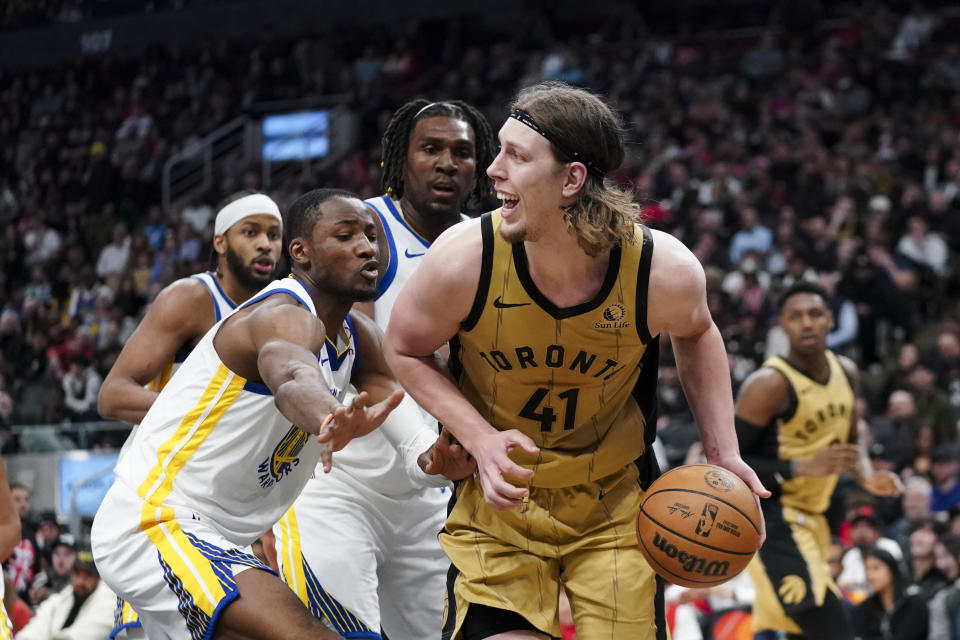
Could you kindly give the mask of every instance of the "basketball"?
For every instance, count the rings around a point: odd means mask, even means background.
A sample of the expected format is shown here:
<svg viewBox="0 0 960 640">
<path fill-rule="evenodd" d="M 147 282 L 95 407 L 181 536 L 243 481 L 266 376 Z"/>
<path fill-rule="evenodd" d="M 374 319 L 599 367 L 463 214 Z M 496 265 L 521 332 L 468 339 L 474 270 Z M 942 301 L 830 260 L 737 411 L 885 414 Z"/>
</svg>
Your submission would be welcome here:
<svg viewBox="0 0 960 640">
<path fill-rule="evenodd" d="M 728 470 L 710 464 L 697 464 L 678 467 L 665 473 L 650 486 L 641 504 L 637 519 L 638 545 L 653 569 L 668 582 L 687 587 L 712 587 L 726 582 L 745 568 L 759 547 L 761 514 L 754 494 L 740 478 Z"/>
</svg>

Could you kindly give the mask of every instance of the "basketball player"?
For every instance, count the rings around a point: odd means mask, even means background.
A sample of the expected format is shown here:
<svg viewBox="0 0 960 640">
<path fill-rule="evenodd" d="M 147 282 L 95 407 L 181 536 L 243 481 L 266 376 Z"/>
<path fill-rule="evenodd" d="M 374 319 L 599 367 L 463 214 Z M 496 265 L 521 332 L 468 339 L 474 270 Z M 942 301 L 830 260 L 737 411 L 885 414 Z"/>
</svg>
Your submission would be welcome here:
<svg viewBox="0 0 960 640">
<path fill-rule="evenodd" d="M 452 562 L 443 638 L 547 638 L 561 635 L 557 620 L 558 590 L 562 579 L 571 603 L 578 635 L 585 638 L 666 638 L 661 587 L 637 547 L 635 519 L 642 494 L 636 461 L 653 441 L 658 333 L 671 333 L 683 382 L 701 433 L 707 459 L 736 473 L 757 493 L 765 493 L 756 476 L 739 457 L 734 428 L 732 398 L 723 342 L 707 310 L 704 272 L 692 254 L 675 239 L 635 223 L 639 211 L 630 194 L 612 186 L 603 178 L 621 164 L 624 154 L 620 119 L 596 95 L 559 83 L 544 83 L 522 90 L 499 134 L 501 150 L 488 169 L 503 208 L 449 229 L 433 245 L 394 303 L 384 351 L 400 382 L 477 458 L 477 473 L 459 484 L 440 542 Z M 450 371 L 435 361 L 433 351 L 450 338 Z"/>
<path fill-rule="evenodd" d="M 4 463 L 0 459 L 0 558 L 8 558 L 21 539 L 21 521 L 18 513 L 14 505 Z M 3 604 L 4 590 L 5 586 L 2 579 L 0 579 L 0 640 L 9 640 L 13 637 L 12 632 L 12 624 Z"/>
<path fill-rule="evenodd" d="M 228 198 L 215 217 L 213 245 L 216 256 L 216 269 L 180 279 L 163 289 L 125 345 L 102 385 L 98 396 L 98 411 L 103 417 L 138 424 L 174 371 L 209 328 L 236 307 L 272 281 L 282 244 L 282 218 L 277 205 L 267 195 L 253 192 L 241 192 Z"/>
<path fill-rule="evenodd" d="M 161 291 L 135 331 L 127 341 L 101 387 L 98 398 L 98 411 L 102 417 L 138 425 L 161 390 L 195 345 L 214 324 L 271 282 L 282 244 L 282 217 L 276 203 L 265 194 L 245 191 L 229 196 L 223 203 L 215 219 L 213 245 L 216 261 L 215 271 L 199 273 L 176 281 Z M 120 600 L 115 618 L 116 625 L 111 637 L 142 637 L 136 611 Z"/>
<path fill-rule="evenodd" d="M 767 486 L 773 486 L 773 498 L 761 503 L 769 537 L 748 568 L 757 590 L 752 614 L 756 640 L 774 640 L 786 631 L 788 638 L 852 640 L 854 636 L 838 588 L 830 576 L 828 560 L 832 538 L 824 515 L 841 472 L 856 472 L 863 487 L 879 495 L 891 495 L 899 491 L 899 481 L 893 473 L 873 473 L 865 454 L 857 444 L 857 418 L 855 407 L 856 366 L 847 358 L 835 355 L 826 348 L 826 336 L 834 324 L 827 293 L 817 284 L 801 281 L 786 290 L 780 300 L 780 325 L 790 340 L 788 357 L 769 359 L 743 383 L 736 404 L 736 426 L 743 456 Z"/>
<path fill-rule="evenodd" d="M 166 638 L 336 638 L 269 569 L 252 555 L 248 546 L 282 516 L 305 485 L 319 459 L 329 471 L 333 452 L 377 427 L 402 398 L 379 351 L 379 331 L 367 317 L 348 313 L 354 302 L 375 297 L 377 277 L 376 225 L 368 208 L 350 193 L 336 190 L 316 190 L 303 195 L 290 208 L 287 225 L 293 277 L 275 281 L 214 326 L 203 337 L 153 403 L 117 464 L 116 480 L 99 509 L 91 532 L 96 562 L 109 586 L 137 610 L 147 636 L 154 640 Z M 331 602 L 344 624 L 351 626 L 356 637 L 377 637 L 345 609 Z M 340 403 L 351 380 L 361 392 L 348 408 Z M 309 575 L 310 588 L 322 592 L 322 585 Z"/>
<path fill-rule="evenodd" d="M 309 482 L 289 512 L 274 529 L 279 567 L 288 583 L 294 586 L 301 555 L 305 566 L 323 577 L 325 590 L 373 629 L 383 629 L 388 638 L 438 638 L 442 624 L 445 577 L 449 563 L 437 539 L 445 517 L 449 480 L 443 475 L 427 475 L 409 453 L 419 454 L 437 440 L 437 421 L 429 416 L 404 423 L 405 415 L 395 411 L 380 429 L 349 444 L 338 456 L 336 467 L 319 482 Z M 421 98 L 399 108 L 384 132 L 383 157 L 385 195 L 366 201 L 379 218 L 383 231 L 380 244 L 385 274 L 379 281 L 376 302 L 357 305 L 385 329 L 397 291 L 419 264 L 431 241 L 465 217 L 460 214 L 470 197 L 481 198 L 490 191 L 490 180 L 475 173 L 478 161 L 485 166 L 492 160 L 493 136 L 483 115 L 463 102 L 431 103 Z M 459 472 L 451 460 L 450 477 L 457 480 L 474 471 L 472 461 L 462 461 Z M 312 602 L 301 580 L 300 596 L 313 611 L 323 612 L 322 603 Z M 301 538 L 298 531 L 310 531 Z"/>
</svg>

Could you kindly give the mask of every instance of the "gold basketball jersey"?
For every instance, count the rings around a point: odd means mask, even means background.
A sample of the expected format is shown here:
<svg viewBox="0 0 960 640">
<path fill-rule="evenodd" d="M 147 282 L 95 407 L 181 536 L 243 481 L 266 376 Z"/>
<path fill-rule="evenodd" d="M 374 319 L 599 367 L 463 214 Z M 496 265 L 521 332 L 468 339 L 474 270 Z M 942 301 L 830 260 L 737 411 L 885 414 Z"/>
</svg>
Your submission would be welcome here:
<svg viewBox="0 0 960 640">
<path fill-rule="evenodd" d="M 653 246 L 650 231 L 639 224 L 635 228 L 636 243 L 613 249 L 604 283 L 592 300 L 569 308 L 557 308 L 537 288 L 530 275 L 523 243 L 510 244 L 498 233 L 502 219 L 499 210 L 482 216 L 483 258 L 480 281 L 472 309 L 451 344 L 450 368 L 464 395 L 489 423 L 501 430 L 518 429 L 533 439 L 541 450 L 535 461 L 516 456 L 516 461 L 534 470 L 531 486 L 567 487 L 603 478 L 639 458 L 653 437 L 653 426 L 645 435 L 645 425 L 654 416 L 658 342 L 650 336 L 646 325 L 648 279 Z"/>
<path fill-rule="evenodd" d="M 780 357 L 771 358 L 762 365 L 775 369 L 785 377 L 791 390 L 791 406 L 786 415 L 778 419 L 778 449 L 780 459 L 789 460 L 811 457 L 830 445 L 848 442 L 855 399 L 855 394 L 847 376 L 836 356 L 828 350 L 826 354 L 829 368 L 827 381 L 823 383 L 811 378 Z M 833 491 L 838 481 L 838 474 L 825 476 L 795 478 L 782 483 L 781 504 L 810 513 L 823 513 L 829 505 Z"/>
</svg>

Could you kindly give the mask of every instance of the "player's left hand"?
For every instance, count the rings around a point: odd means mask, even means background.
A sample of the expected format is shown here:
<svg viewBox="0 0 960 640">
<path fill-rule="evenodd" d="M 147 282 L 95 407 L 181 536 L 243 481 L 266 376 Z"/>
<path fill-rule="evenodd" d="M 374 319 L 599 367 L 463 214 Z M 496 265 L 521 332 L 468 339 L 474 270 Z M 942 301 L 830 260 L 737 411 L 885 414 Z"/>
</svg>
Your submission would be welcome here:
<svg viewBox="0 0 960 640">
<path fill-rule="evenodd" d="M 399 405 L 404 396 L 404 391 L 396 390 L 384 400 L 369 407 L 369 394 L 362 392 L 347 406 L 338 407 L 320 430 L 317 440 L 322 446 L 321 456 L 324 472 L 328 473 L 332 468 L 332 453 L 341 449 L 352 439 L 366 435 L 381 425 L 389 413 Z"/>
<path fill-rule="evenodd" d="M 759 498 L 768 498 L 772 495 L 763 485 L 760 480 L 755 471 L 738 456 L 721 460 L 708 460 L 711 464 L 715 464 L 727 469 L 740 477 L 755 494 L 759 509 Z M 762 546 L 766 538 L 765 521 L 761 510 L 760 515 L 760 545 Z"/>
<path fill-rule="evenodd" d="M 435 443 L 418 457 L 418 464 L 425 473 L 431 475 L 443 475 L 452 481 L 460 480 L 473 474 L 476 468 L 476 461 L 446 428 L 444 427 Z"/>
<path fill-rule="evenodd" d="M 903 485 L 898 475 L 889 471 L 876 471 L 868 478 L 864 479 L 861 483 L 864 488 L 874 495 L 883 496 L 892 496 L 899 495 L 903 490 Z"/>
</svg>

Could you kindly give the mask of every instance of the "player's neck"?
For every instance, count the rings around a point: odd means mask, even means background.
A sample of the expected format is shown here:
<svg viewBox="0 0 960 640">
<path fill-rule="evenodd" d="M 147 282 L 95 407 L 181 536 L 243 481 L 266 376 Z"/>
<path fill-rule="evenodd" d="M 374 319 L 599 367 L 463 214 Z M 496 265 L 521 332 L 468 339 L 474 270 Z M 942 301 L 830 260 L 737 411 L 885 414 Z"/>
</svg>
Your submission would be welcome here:
<svg viewBox="0 0 960 640">
<path fill-rule="evenodd" d="M 787 357 L 790 363 L 796 368 L 809 377 L 813 379 L 821 382 L 827 379 L 829 372 L 829 364 L 825 351 L 807 354 L 791 349 Z"/>
<path fill-rule="evenodd" d="M 610 251 L 605 251 L 596 256 L 588 256 L 579 245 L 574 234 L 565 233 L 554 238 L 542 238 L 534 242 L 523 242 L 530 276 L 540 292 L 555 305 L 561 308 L 573 307 L 593 299 L 602 287 L 608 271 L 610 259 Z"/>
<path fill-rule="evenodd" d="M 323 323 L 327 338 L 335 344 L 346 317 L 354 301 L 345 300 L 341 297 L 329 294 L 319 287 L 315 283 L 308 274 L 300 272 L 293 275 L 308 291 L 316 309 L 316 315 Z"/>
<path fill-rule="evenodd" d="M 231 275 L 226 267 L 221 267 L 214 275 L 224 295 L 235 305 L 239 305 L 251 298 L 260 289 L 250 289 L 242 285 L 236 278 Z"/>
<path fill-rule="evenodd" d="M 407 197 L 403 197 L 399 202 L 401 215 L 414 231 L 431 244 L 444 231 L 461 220 L 459 212 L 452 212 L 448 214 L 421 212 Z"/>
</svg>

